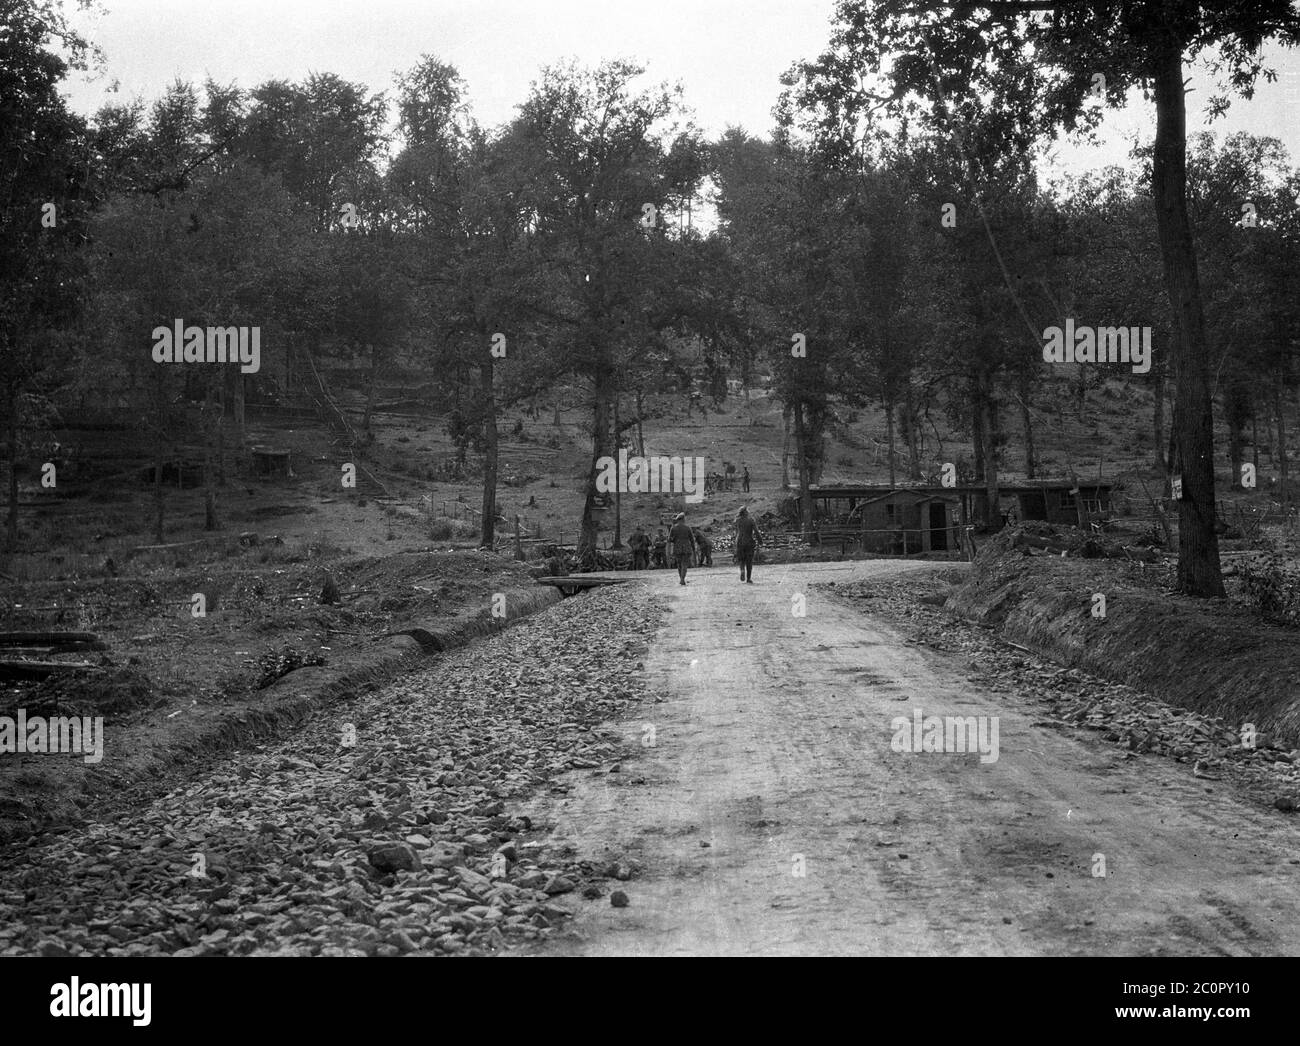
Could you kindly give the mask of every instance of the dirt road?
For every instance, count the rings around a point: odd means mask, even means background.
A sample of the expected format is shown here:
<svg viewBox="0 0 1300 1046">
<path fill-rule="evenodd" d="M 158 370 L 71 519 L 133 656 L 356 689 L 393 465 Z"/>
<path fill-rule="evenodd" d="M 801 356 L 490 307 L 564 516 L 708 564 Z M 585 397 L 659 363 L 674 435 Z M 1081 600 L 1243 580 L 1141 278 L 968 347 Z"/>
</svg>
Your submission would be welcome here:
<svg viewBox="0 0 1300 1046">
<path fill-rule="evenodd" d="M 968 680 L 965 659 L 909 645 L 898 632 L 807 587 L 814 582 L 890 575 L 925 565 L 871 562 L 759 567 L 750 586 L 727 569 L 693 571 L 684 589 L 669 572 L 650 572 L 644 581 L 672 610 L 644 661 L 651 685 L 662 699 L 618 726 L 638 752 L 615 773 L 576 773 L 567 798 L 541 797 L 533 813 L 555 824 L 551 843 L 573 845 L 576 859 L 627 861 L 639 871 L 630 881 L 607 883 L 626 892 L 629 906 L 571 896 L 578 913 L 570 932 L 539 947 L 550 954 L 1300 954 L 1300 830 L 1295 819 L 1248 803 L 1222 783 L 1195 778 L 1190 767 L 1164 758 L 1132 758 L 1089 734 L 1042 725 L 1024 695 L 990 691 Z M 892 750 L 894 717 L 911 718 L 918 707 L 924 716 L 998 717 L 998 756 Z"/>
</svg>

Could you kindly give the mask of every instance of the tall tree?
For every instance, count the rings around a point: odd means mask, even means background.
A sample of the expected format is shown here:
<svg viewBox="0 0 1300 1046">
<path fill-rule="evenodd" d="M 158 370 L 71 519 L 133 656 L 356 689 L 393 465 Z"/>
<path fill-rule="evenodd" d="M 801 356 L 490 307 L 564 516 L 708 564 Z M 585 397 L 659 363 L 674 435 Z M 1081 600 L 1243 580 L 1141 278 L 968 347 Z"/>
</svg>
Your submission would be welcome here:
<svg viewBox="0 0 1300 1046">
<path fill-rule="evenodd" d="M 1216 531 L 1212 414 L 1204 311 L 1186 196 L 1186 63 L 1209 57 L 1223 78 L 1224 91 L 1210 101 L 1212 112 L 1226 109 L 1229 90 L 1249 98 L 1263 69 L 1261 53 L 1264 42 L 1300 43 L 1300 17 L 1288 0 L 1194 2 L 1190 0 L 1131 0 L 1102 4 L 1071 3 L 1066 0 L 992 0 L 971 4 L 936 3 L 925 0 L 840 0 L 832 48 L 821 60 L 804 66 L 803 97 L 820 111 L 828 134 L 853 133 L 866 111 L 881 107 L 918 112 L 923 119 L 945 119 L 943 98 L 953 99 L 951 116 L 960 122 L 987 107 L 1001 118 L 994 124 L 1008 151 L 1023 152 L 1058 129 L 1094 125 L 1100 112 L 1089 104 L 1090 93 L 1102 86 L 1107 100 L 1119 103 L 1130 86 L 1141 86 L 1154 97 L 1156 117 L 1152 183 L 1166 287 L 1172 310 L 1177 435 L 1182 461 L 1184 499 L 1181 505 L 1179 587 L 1189 595 L 1223 595 Z M 886 87 L 877 94 L 863 89 L 859 77 L 863 71 L 880 71 Z"/>
<path fill-rule="evenodd" d="M 84 220 L 88 202 L 86 130 L 83 122 L 68 111 L 58 89 L 71 67 L 84 68 L 92 53 L 88 43 L 70 27 L 61 4 L 39 0 L 8 0 L 0 17 L 0 388 L 0 429 L 7 453 L 8 501 L 6 544 L 12 548 L 18 538 L 18 474 L 23 451 L 31 443 L 29 427 L 48 412 L 50 392 L 66 377 L 56 362 L 68 354 L 49 350 L 59 328 L 68 326 L 76 311 L 80 266 L 77 253 L 84 238 Z"/>
<path fill-rule="evenodd" d="M 674 142 L 692 141 L 680 103 L 680 88 L 635 89 L 642 67 L 615 59 L 593 70 L 561 65 L 544 69 L 510 130 L 532 175 L 537 230 L 555 266 L 561 307 L 553 312 L 555 337 L 563 342 L 564 367 L 586 386 L 591 417 L 592 454 L 587 480 L 578 555 L 587 563 L 594 561 L 598 528 L 596 512 L 598 463 L 617 446 L 614 420 L 626 373 L 648 354 L 646 335 L 665 329 L 670 323 L 671 254 L 682 242 L 671 238 L 673 204 L 694 197 L 703 164 L 684 162 L 681 152 L 671 153 Z"/>
</svg>

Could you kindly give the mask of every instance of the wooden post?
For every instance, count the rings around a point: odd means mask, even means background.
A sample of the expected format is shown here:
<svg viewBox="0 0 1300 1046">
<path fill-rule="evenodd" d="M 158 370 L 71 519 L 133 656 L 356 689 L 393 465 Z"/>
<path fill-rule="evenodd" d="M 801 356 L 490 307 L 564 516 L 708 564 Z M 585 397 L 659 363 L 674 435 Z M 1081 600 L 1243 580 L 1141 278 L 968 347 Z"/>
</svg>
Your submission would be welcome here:
<svg viewBox="0 0 1300 1046">
<path fill-rule="evenodd" d="M 517 513 L 515 519 L 515 557 L 517 561 L 524 561 L 524 556 L 521 543 L 520 516 Z"/>
</svg>

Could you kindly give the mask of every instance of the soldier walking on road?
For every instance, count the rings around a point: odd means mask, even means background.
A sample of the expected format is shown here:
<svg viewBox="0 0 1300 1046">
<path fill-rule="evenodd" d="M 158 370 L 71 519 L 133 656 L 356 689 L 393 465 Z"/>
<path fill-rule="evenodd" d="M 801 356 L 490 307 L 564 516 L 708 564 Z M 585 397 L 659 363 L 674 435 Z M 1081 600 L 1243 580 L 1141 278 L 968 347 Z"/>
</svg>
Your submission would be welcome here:
<svg viewBox="0 0 1300 1046">
<path fill-rule="evenodd" d="M 744 468 L 742 478 L 742 490 L 747 493 L 750 492 L 750 474 L 747 465 Z"/>
<path fill-rule="evenodd" d="M 679 513 L 675 518 L 674 524 L 670 531 L 669 538 L 672 544 L 672 549 L 679 575 L 679 584 L 686 585 L 686 574 L 694 549 L 694 539 L 691 529 L 685 522 L 685 513 Z"/>
<path fill-rule="evenodd" d="M 657 532 L 653 545 L 653 556 L 652 563 L 655 568 L 668 568 L 668 563 L 666 551 L 667 547 L 667 539 L 662 527 Z"/>
<path fill-rule="evenodd" d="M 698 565 L 702 567 L 713 567 L 712 555 L 713 543 L 705 533 L 697 528 L 692 528 L 693 535 L 695 540 L 698 552 L 697 559 Z"/>
<path fill-rule="evenodd" d="M 629 546 L 632 554 L 632 565 L 631 569 L 636 570 L 646 569 L 648 565 L 648 555 L 650 544 L 649 538 L 642 526 L 638 524 L 629 542 Z"/>
<path fill-rule="evenodd" d="M 746 508 L 741 507 L 736 523 L 736 540 L 735 544 L 737 561 L 739 563 L 742 582 L 752 583 L 752 573 L 755 550 L 762 541 L 762 536 L 753 520 L 749 515 Z"/>
</svg>

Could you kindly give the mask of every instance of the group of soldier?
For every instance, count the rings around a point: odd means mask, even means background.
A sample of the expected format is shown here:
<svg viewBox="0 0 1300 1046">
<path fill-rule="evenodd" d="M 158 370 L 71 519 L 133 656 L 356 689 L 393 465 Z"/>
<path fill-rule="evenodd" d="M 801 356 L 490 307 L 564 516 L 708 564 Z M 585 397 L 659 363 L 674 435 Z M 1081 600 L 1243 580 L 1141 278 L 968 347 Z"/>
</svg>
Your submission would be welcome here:
<svg viewBox="0 0 1300 1046">
<path fill-rule="evenodd" d="M 720 491 L 731 491 L 733 487 L 733 474 L 711 473 L 706 476 L 705 487 L 705 495 L 711 495 Z M 742 492 L 748 493 L 751 489 L 751 479 L 748 467 L 744 466 L 740 480 Z"/>
<path fill-rule="evenodd" d="M 675 566 L 679 574 L 679 583 L 685 586 L 687 569 L 693 565 L 713 567 L 713 542 L 704 532 L 687 524 L 684 513 L 678 513 L 668 535 L 660 527 L 653 541 L 639 523 L 629 541 L 633 570 Z M 762 542 L 762 536 L 746 508 L 741 508 L 736 521 L 735 562 L 739 565 L 742 582 L 751 583 L 754 557 L 757 546 Z"/>
</svg>

